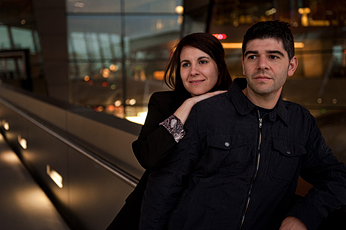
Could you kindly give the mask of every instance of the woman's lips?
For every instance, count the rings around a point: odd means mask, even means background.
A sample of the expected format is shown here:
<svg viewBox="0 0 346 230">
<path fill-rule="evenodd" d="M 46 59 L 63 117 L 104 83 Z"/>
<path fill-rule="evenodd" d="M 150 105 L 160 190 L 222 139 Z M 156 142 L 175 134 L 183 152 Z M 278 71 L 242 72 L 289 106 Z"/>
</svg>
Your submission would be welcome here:
<svg viewBox="0 0 346 230">
<path fill-rule="evenodd" d="M 194 81 L 190 81 L 191 84 L 198 84 L 204 81 L 205 80 L 198 80 Z"/>
</svg>

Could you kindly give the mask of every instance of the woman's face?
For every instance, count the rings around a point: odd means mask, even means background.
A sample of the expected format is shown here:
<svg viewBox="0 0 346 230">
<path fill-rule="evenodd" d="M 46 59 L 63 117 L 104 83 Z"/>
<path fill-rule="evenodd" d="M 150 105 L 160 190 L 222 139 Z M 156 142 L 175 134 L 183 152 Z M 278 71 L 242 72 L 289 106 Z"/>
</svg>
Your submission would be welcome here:
<svg viewBox="0 0 346 230">
<path fill-rule="evenodd" d="M 210 91 L 216 84 L 218 80 L 219 71 L 217 66 L 215 62 L 208 54 L 204 52 L 199 49 L 189 46 L 185 46 L 182 50 L 180 56 L 180 73 L 183 84 L 186 90 L 193 96 L 204 94 Z"/>
</svg>

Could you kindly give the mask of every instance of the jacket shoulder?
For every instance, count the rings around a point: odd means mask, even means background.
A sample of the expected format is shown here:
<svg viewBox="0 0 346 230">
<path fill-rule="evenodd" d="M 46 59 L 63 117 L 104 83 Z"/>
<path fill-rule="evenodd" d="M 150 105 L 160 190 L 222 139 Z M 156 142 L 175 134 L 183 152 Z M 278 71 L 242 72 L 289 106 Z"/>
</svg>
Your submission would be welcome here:
<svg viewBox="0 0 346 230">
<path fill-rule="evenodd" d="M 219 94 L 216 95 L 201 101 L 196 104 L 195 106 L 200 108 L 203 109 L 210 110 L 210 107 L 215 108 L 219 108 L 217 107 L 223 108 L 227 105 L 230 100 L 229 96 L 227 92 Z"/>
<path fill-rule="evenodd" d="M 303 106 L 297 103 L 289 101 L 283 101 L 284 104 L 287 110 L 292 113 L 298 113 L 296 112 L 300 113 L 299 112 L 305 115 L 310 115 L 310 111 Z"/>
</svg>

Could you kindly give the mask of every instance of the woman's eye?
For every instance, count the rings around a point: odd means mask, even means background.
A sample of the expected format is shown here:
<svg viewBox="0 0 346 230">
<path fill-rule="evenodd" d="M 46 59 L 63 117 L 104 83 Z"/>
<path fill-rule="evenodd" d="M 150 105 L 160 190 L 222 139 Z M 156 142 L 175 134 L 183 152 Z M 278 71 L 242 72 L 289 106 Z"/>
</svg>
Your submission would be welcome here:
<svg viewBox="0 0 346 230">
<path fill-rule="evenodd" d="M 206 64 L 208 62 L 206 60 L 202 60 L 198 63 L 202 64 Z"/>
<path fill-rule="evenodd" d="M 180 66 L 185 67 L 189 66 L 189 63 L 181 63 L 183 64 Z"/>
</svg>

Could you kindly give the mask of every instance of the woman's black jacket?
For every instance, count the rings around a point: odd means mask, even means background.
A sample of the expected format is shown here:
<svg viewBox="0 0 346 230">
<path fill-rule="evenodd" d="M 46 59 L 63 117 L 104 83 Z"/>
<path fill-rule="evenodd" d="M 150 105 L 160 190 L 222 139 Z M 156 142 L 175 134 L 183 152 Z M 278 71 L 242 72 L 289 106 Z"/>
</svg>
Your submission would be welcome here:
<svg viewBox="0 0 346 230">
<path fill-rule="evenodd" d="M 137 140 L 133 142 L 132 147 L 136 157 L 143 168 L 147 169 L 144 173 L 136 187 L 132 193 L 128 197 L 125 204 L 112 222 L 108 227 L 107 230 L 119 229 L 124 230 L 137 230 L 139 227 L 140 209 L 143 196 L 150 171 L 160 166 L 164 160 L 166 156 L 170 154 L 176 145 L 176 143 L 172 135 L 162 126 L 158 124 L 174 113 L 184 99 L 175 92 L 173 91 L 163 91 L 154 93 L 151 97 L 148 104 L 148 113 L 145 123 L 142 127 L 141 131 Z"/>
</svg>

